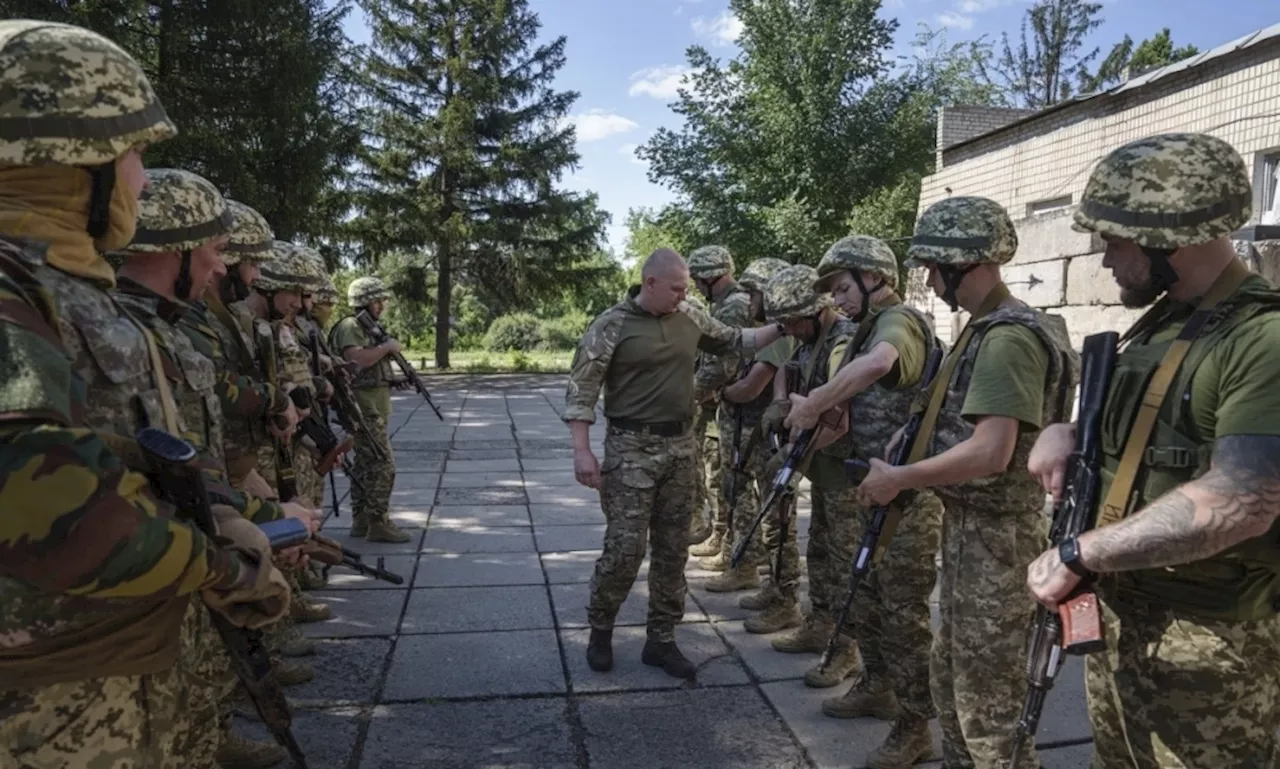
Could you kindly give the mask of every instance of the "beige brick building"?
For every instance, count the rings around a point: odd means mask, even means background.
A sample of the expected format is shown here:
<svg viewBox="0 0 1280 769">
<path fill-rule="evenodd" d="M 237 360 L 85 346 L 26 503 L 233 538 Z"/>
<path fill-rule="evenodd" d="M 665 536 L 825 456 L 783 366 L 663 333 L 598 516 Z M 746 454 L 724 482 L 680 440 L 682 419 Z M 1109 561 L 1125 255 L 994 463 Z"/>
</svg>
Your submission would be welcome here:
<svg viewBox="0 0 1280 769">
<path fill-rule="evenodd" d="M 1001 202 L 1015 219 L 1020 241 L 1018 256 L 1003 271 L 1013 293 L 1028 303 L 1064 316 L 1077 346 L 1084 335 L 1107 329 L 1123 329 L 1139 314 L 1119 306 L 1118 293 L 1108 271 L 1101 267 L 1101 241 L 1071 229 L 1071 216 L 1094 164 L 1112 149 L 1143 136 L 1172 131 L 1209 132 L 1233 144 L 1253 170 L 1255 194 L 1253 225 L 1280 225 L 1280 197 L 1277 193 L 1280 158 L 1280 23 L 1184 61 L 1148 72 L 1106 92 L 1076 99 L 1039 112 L 973 107 L 944 108 L 939 120 L 937 172 L 923 181 L 919 211 L 950 195 L 981 195 Z M 1253 266 L 1275 280 L 1280 272 L 1280 227 L 1250 227 L 1238 234 L 1240 251 L 1252 257 Z M 908 294 L 911 302 L 933 314 L 940 336 L 950 341 L 964 322 L 921 285 L 918 273 Z"/>
</svg>

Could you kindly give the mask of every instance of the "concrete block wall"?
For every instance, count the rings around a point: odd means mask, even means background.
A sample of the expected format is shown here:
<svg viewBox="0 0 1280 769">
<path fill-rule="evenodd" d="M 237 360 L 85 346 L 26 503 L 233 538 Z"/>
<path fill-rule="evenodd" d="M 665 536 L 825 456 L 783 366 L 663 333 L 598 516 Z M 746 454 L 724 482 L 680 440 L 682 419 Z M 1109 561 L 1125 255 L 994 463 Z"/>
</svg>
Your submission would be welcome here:
<svg viewBox="0 0 1280 769">
<path fill-rule="evenodd" d="M 1103 244 L 1096 236 L 1071 230 L 1071 216 L 1094 164 L 1114 148 L 1143 136 L 1172 131 L 1210 132 L 1232 143 L 1255 173 L 1261 169 L 1263 158 L 1280 151 L 1280 118 L 1266 117 L 1280 106 L 1280 38 L 1161 79 L 1141 88 L 1079 102 L 957 147 L 940 146 L 938 171 L 923 181 L 919 211 L 948 196 L 977 195 L 992 198 L 1007 208 L 1018 230 L 1019 252 L 1003 271 L 1012 293 L 1030 304 L 1064 316 L 1077 346 L 1086 334 L 1109 329 L 1122 330 L 1141 313 L 1120 307 L 1118 293 L 1109 271 L 1101 267 Z M 939 337 L 951 343 L 966 320 L 961 313 L 953 313 L 929 291 L 915 294 L 913 303 L 934 316 Z M 1269 278 L 1280 277 L 1280 244 L 1259 244 L 1260 262 L 1253 266 Z M 1071 205 L 1053 212 L 1031 215 L 1032 204 L 1070 195 Z M 1254 222 L 1261 214 L 1256 201 Z"/>
</svg>

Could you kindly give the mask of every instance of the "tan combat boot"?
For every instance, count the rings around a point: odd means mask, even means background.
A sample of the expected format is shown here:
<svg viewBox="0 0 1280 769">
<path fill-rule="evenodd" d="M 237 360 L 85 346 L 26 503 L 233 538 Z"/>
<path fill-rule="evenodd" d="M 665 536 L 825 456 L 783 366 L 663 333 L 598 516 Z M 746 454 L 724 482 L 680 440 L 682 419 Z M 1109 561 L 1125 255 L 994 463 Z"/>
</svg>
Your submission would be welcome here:
<svg viewBox="0 0 1280 769">
<path fill-rule="evenodd" d="M 723 536 L 723 532 L 712 531 L 709 537 L 689 549 L 689 554 L 696 557 L 713 556 L 719 554 L 722 547 Z"/>
<path fill-rule="evenodd" d="M 305 593 L 299 593 L 290 602 L 290 618 L 297 623 L 307 623 L 323 621 L 329 619 L 332 611 L 328 605 L 311 600 Z"/>
<path fill-rule="evenodd" d="M 804 684 L 812 688 L 828 688 L 836 686 L 850 677 L 859 674 L 863 667 L 858 647 L 849 638 L 842 636 L 827 667 L 823 669 L 816 665 L 804 674 Z"/>
<path fill-rule="evenodd" d="M 315 590 L 324 588 L 327 584 L 327 577 L 307 566 L 298 570 L 298 583 L 302 590 Z"/>
<path fill-rule="evenodd" d="M 769 579 L 764 579 L 760 590 L 755 593 L 742 597 L 738 602 L 740 607 L 746 609 L 754 611 L 761 611 L 783 600 L 782 595 L 776 584 Z"/>
<path fill-rule="evenodd" d="M 824 650 L 834 623 L 831 619 L 811 614 L 805 617 L 801 626 L 792 632 L 772 640 L 772 646 L 775 650 L 786 653 L 820 653 Z"/>
<path fill-rule="evenodd" d="M 829 717 L 844 719 L 871 717 L 890 722 L 900 716 L 900 707 L 895 694 L 887 682 L 882 680 L 871 680 L 864 674 L 855 681 L 844 695 L 824 700 L 822 704 L 822 712 Z"/>
<path fill-rule="evenodd" d="M 701 511 L 695 513 L 691 518 L 688 541 L 691 546 L 697 545 L 707 540 L 713 534 L 713 526 L 705 511 Z"/>
<path fill-rule="evenodd" d="M 703 569 L 709 571 L 723 572 L 729 569 L 731 565 L 733 548 L 734 550 L 732 536 L 726 532 L 721 541 L 721 548 L 717 554 L 699 559 L 699 566 Z"/>
<path fill-rule="evenodd" d="M 906 769 L 918 762 L 930 759 L 933 755 L 933 739 L 928 727 L 928 721 L 903 716 L 895 720 L 890 733 L 883 744 L 867 755 L 866 766 L 870 769 Z"/>
<path fill-rule="evenodd" d="M 755 634 L 768 634 L 799 626 L 804 622 L 797 601 L 781 599 L 760 613 L 749 618 L 744 621 L 744 628 L 747 632 Z"/>
<path fill-rule="evenodd" d="M 252 741 L 227 730 L 223 734 L 215 754 L 215 760 L 221 769 L 266 769 L 282 762 L 288 755 L 284 749 L 273 743 Z"/>
<path fill-rule="evenodd" d="M 717 593 L 734 592 L 760 587 L 760 578 L 754 567 L 741 563 L 737 568 L 729 568 L 719 575 L 708 580 L 704 588 L 709 592 Z"/>
<path fill-rule="evenodd" d="M 369 527 L 369 522 L 366 516 L 358 514 L 353 514 L 353 520 L 350 532 L 353 538 L 364 538 L 367 534 Z"/>
<path fill-rule="evenodd" d="M 371 522 L 366 537 L 368 542 L 406 543 L 409 542 L 413 536 L 399 528 L 388 518 L 387 518 Z"/>
<path fill-rule="evenodd" d="M 288 622 L 283 633 L 283 639 L 276 645 L 275 652 L 282 657 L 293 658 L 314 655 L 317 649 L 316 643 L 312 640 L 303 636 L 292 622 Z"/>
<path fill-rule="evenodd" d="M 303 684 L 313 680 L 315 676 L 314 668 L 308 663 L 291 662 L 276 658 L 272 662 L 272 671 L 278 684 L 283 687 Z"/>
</svg>

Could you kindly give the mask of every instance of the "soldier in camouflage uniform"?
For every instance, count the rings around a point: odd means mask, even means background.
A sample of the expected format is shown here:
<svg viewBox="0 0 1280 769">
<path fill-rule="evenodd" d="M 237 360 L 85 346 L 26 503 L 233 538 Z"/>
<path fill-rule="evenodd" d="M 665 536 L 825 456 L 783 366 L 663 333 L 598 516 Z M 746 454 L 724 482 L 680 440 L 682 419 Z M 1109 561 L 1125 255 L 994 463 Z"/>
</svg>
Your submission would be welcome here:
<svg viewBox="0 0 1280 769">
<path fill-rule="evenodd" d="M 353 486 L 351 491 L 353 512 L 352 536 L 365 536 L 368 540 L 398 543 L 409 542 L 410 535 L 396 526 L 389 516 L 389 505 L 395 479 L 394 454 L 388 436 L 387 425 L 391 410 L 390 386 L 395 382 L 389 354 L 400 351 L 399 343 L 392 339 L 375 346 L 353 314 L 339 321 L 330 332 L 330 351 L 360 366 L 354 381 L 355 395 L 373 438 L 372 442 L 360 435 L 355 436 L 355 469 L 364 488 L 363 492 Z M 348 288 L 348 302 L 355 313 L 366 309 L 375 320 L 380 317 L 391 294 L 380 279 L 373 277 L 363 277 L 352 281 Z"/>
<path fill-rule="evenodd" d="M 1026 469 L 1026 459 L 1040 429 L 1063 416 L 1078 375 L 1079 357 L 1072 349 L 1063 318 L 1034 310 L 1009 295 L 998 268 L 1014 256 L 1018 237 L 1005 209 L 985 198 L 957 196 L 938 202 L 925 211 L 917 225 L 907 266 L 928 266 L 932 290 L 954 308 L 962 307 L 972 315 L 927 392 L 915 404 L 924 411 L 921 429 L 911 453 L 920 460 L 897 468 L 875 458 L 859 489 L 863 503 L 887 504 L 906 488 L 932 488 L 944 503 L 940 592 L 941 629 L 935 639 L 931 664 L 932 683 L 942 731 L 946 767 L 1006 768 L 1025 687 L 1025 654 L 1028 624 L 1034 604 L 1022 586 L 1026 566 L 1046 545 L 1045 495 Z M 1039 766 L 1032 743 L 1026 740 L 1017 769 Z"/>
<path fill-rule="evenodd" d="M 645 554 L 647 538 L 653 549 L 648 583 L 650 592 L 647 637 L 641 660 L 676 677 L 693 677 L 696 668 L 677 648 L 673 632 L 684 613 L 688 526 L 696 496 L 692 423 L 694 415 L 694 367 L 697 349 L 721 355 L 735 348 L 747 354 L 777 339 L 779 329 L 735 329 L 722 324 L 684 301 L 690 273 L 678 253 L 662 248 L 645 260 L 642 286 L 632 288 L 629 298 L 599 315 L 584 334 L 572 364 L 563 419 L 569 424 L 575 448 L 575 475 L 580 484 L 599 489 L 607 523 L 602 552 L 593 573 L 588 619 L 592 628 L 586 657 L 591 668 L 601 672 L 612 668 L 612 630 L 616 614 L 629 593 Z M 604 412 L 609 421 L 603 467 L 590 449 L 589 431 L 601 389 L 605 392 Z"/>
<path fill-rule="evenodd" d="M 933 742 L 927 724 L 936 714 L 930 690 L 929 651 L 932 638 L 929 598 L 937 578 L 933 560 L 939 545 L 942 505 L 936 495 L 922 490 L 896 512 L 900 525 L 882 537 L 883 560 L 860 585 L 845 631 L 856 639 L 865 669 L 844 696 L 824 701 L 823 712 L 837 718 L 872 716 L 895 722 L 886 742 L 867 757 L 866 765 L 872 769 L 904 768 L 931 756 Z M 906 419 L 912 401 L 921 388 L 925 363 L 939 344 L 925 315 L 904 305 L 896 293 L 899 264 L 889 246 L 876 238 L 855 235 L 841 239 L 828 250 L 817 267 L 816 292 L 830 292 L 838 308 L 858 325 L 851 360 L 826 383 L 803 396 L 794 394 L 786 425 L 793 429 L 814 429 L 823 413 L 847 403 L 853 456 L 865 460 L 883 457 L 888 440 Z M 853 561 L 834 562 L 828 581 L 836 583 L 835 606 L 847 601 L 847 582 Z M 859 503 L 839 514 L 853 518 L 858 538 L 870 527 L 872 509 Z M 832 358 L 844 358 L 844 349 L 833 349 Z M 819 454 L 814 462 L 829 462 L 827 454 Z"/>
<path fill-rule="evenodd" d="M 118 280 L 118 302 L 152 331 L 166 365 L 181 420 L 188 429 L 187 439 L 206 450 L 219 470 L 227 469 L 223 406 L 236 417 L 262 409 L 258 392 L 236 380 L 229 380 L 223 364 L 199 352 L 197 345 L 211 351 L 211 336 L 201 331 L 189 332 L 202 313 L 193 305 L 193 298 L 203 296 L 225 272 L 221 251 L 229 241 L 234 216 L 213 184 L 193 173 L 172 169 L 148 169 L 149 186 L 141 196 L 136 235 L 124 252 Z M 209 623 L 191 633 L 182 659 L 197 687 L 209 683 L 208 698 L 201 709 L 191 709 L 194 724 L 220 724 L 220 732 L 202 729 L 193 736 L 216 746 L 216 761 L 224 768 L 270 766 L 286 758 L 284 750 L 272 743 L 256 743 L 231 733 L 231 703 L 234 680 L 221 639 Z M 276 674 L 282 684 L 300 683 L 314 676 L 309 666 L 277 665 Z M 205 742 L 191 746 L 188 755 L 206 755 Z"/>
<path fill-rule="evenodd" d="M 860 535 L 855 518 L 856 490 L 845 477 L 839 460 L 850 455 L 851 440 L 847 435 L 818 450 L 804 472 L 811 485 L 812 511 L 806 555 L 811 609 L 798 629 L 772 640 L 773 649 L 788 653 L 818 653 L 824 650 L 834 625 L 841 590 Z M 801 370 L 801 387 L 807 391 L 824 384 L 841 364 L 841 358 L 832 359 L 834 349 L 844 350 L 856 332 L 856 324 L 838 314 L 827 295 L 817 293 L 812 286 L 819 277 L 813 267 L 797 265 L 778 272 L 765 287 L 764 307 L 768 321 L 781 323 L 787 334 L 799 342 L 796 358 Z M 835 686 L 861 668 L 857 646 L 843 634 L 831 663 L 820 675 L 816 668 L 805 675 L 805 685 L 821 688 Z M 782 421 L 787 409 L 771 406 L 765 417 L 768 431 L 784 435 Z M 786 450 L 774 457 L 764 476 L 772 478 L 786 457 Z"/>
<path fill-rule="evenodd" d="M 1277 520 L 1280 504 L 1280 293 L 1260 276 L 1251 274 L 1234 252 L 1230 234 L 1249 220 L 1252 201 L 1248 167 L 1232 145 L 1204 134 L 1168 134 L 1141 139 L 1114 150 L 1094 169 L 1074 218 L 1078 229 L 1099 233 L 1107 244 L 1103 265 L 1111 270 L 1126 307 L 1154 306 L 1126 333 L 1102 416 L 1103 480 L 1095 529 L 1042 554 L 1028 569 L 1027 585 L 1050 610 L 1072 593 L 1084 574 L 1103 574 L 1095 586 L 1102 607 L 1107 649 L 1086 658 L 1086 684 L 1094 741 L 1093 769 L 1156 769 L 1226 767 L 1274 767 L 1280 764 L 1276 734 L 1280 724 L 1280 621 L 1277 615 Z M 1031 454 L 1030 469 L 1056 497 L 1061 497 L 1066 460 L 1075 440 L 1071 424 L 1046 428 Z M 1175 337 L 1188 343 L 1163 402 L 1152 399 L 1155 421 L 1149 431 L 1138 428 L 1156 370 L 1167 360 Z M 1129 464 L 1131 442 L 1139 460 Z"/>
<path fill-rule="evenodd" d="M 12 519 L 0 551 L 0 603 L 6 607 L 0 635 L 10 640 L 0 651 L 0 764 L 65 769 L 107 764 L 146 768 L 207 765 L 213 755 L 188 755 L 193 731 L 209 727 L 190 722 L 200 698 L 180 658 L 193 630 L 208 618 L 202 604 L 189 599 L 198 590 L 220 610 L 238 602 L 266 618 L 283 614 L 288 596 L 267 552 L 246 541 L 253 560 L 221 548 L 195 528 L 175 520 L 175 508 L 151 494 L 146 478 L 127 469 L 109 446 L 131 451 L 127 437 L 149 422 L 180 431 L 176 408 L 148 351 L 147 332 L 105 291 L 115 283 L 112 269 L 98 252 L 121 248 L 134 236 L 139 196 L 146 183 L 139 149 L 176 134 L 139 65 L 123 50 L 97 34 L 72 26 L 35 21 L 0 21 L 0 67 L 8 87 L 0 115 L 28 126 L 20 138 L 0 139 L 0 234 L 0 412 L 0 439 L 7 462 L 0 479 L 0 505 Z M 238 517 L 246 512 L 246 500 L 208 476 L 218 513 Z"/>
<path fill-rule="evenodd" d="M 694 433 L 697 455 L 695 460 L 698 474 L 697 496 L 695 510 L 690 529 L 691 556 L 717 556 L 722 545 L 714 536 L 715 523 L 719 515 L 719 494 L 717 480 L 721 475 L 718 429 L 716 423 L 717 404 L 714 398 L 706 403 L 698 403 L 695 408 Z M 708 305 L 697 290 L 686 295 L 686 301 L 705 312 L 709 311 Z M 708 353 L 698 352 L 695 364 L 695 371 L 703 366 L 703 361 L 710 357 Z"/>
</svg>

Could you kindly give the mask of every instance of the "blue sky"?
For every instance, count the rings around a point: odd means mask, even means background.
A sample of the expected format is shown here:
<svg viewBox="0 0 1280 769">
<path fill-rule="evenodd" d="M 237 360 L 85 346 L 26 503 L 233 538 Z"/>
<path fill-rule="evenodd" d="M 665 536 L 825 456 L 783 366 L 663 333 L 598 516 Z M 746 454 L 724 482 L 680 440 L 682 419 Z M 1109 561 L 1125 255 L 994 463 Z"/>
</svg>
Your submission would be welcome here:
<svg viewBox="0 0 1280 769">
<path fill-rule="evenodd" d="M 624 218 L 629 207 L 660 206 L 674 198 L 668 189 L 648 182 L 645 163 L 634 157 L 634 147 L 644 143 L 659 126 L 678 127 L 679 119 L 667 106 L 674 99 L 688 45 L 703 44 L 717 57 L 732 58 L 738 21 L 728 13 L 726 0 L 530 0 L 531 8 L 540 16 L 543 37 L 567 36 L 566 65 L 559 73 L 558 86 L 581 93 L 573 112 L 578 131 L 581 166 L 564 180 L 568 187 L 598 192 L 602 206 L 613 215 L 608 242 L 620 255 L 625 239 Z M 1278 21 L 1274 0 L 1104 0 L 1104 25 L 1095 32 L 1093 43 L 1106 51 L 1127 33 L 1137 41 L 1168 25 L 1177 45 L 1192 43 L 1205 50 Z M 882 15 L 899 20 L 897 47 L 904 55 L 921 24 L 947 29 L 948 41 L 962 41 L 985 35 L 998 40 L 1001 31 L 1015 38 L 1029 0 L 886 0 Z M 364 18 L 357 9 L 347 18 L 347 34 L 356 42 L 368 42 L 369 35 Z"/>
</svg>

